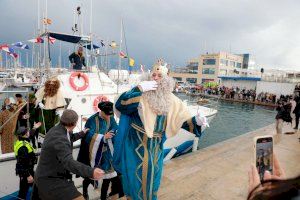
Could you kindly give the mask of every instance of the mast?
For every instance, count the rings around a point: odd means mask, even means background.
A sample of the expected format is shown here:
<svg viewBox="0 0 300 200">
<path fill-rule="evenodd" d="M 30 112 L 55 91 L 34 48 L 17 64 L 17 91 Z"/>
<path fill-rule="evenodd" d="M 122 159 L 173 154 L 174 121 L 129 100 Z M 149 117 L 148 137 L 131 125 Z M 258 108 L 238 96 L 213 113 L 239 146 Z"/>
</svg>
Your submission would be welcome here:
<svg viewBox="0 0 300 200">
<path fill-rule="evenodd" d="M 59 63 L 60 69 L 62 66 L 62 54 L 61 49 L 62 51 L 61 40 L 60 42 L 60 50 L 59 59 Z"/>
<path fill-rule="evenodd" d="M 122 49 L 123 32 L 123 21 L 121 18 L 121 26 L 120 41 L 119 50 L 119 54 L 116 55 L 119 57 L 118 70 L 118 76 L 117 89 L 117 93 L 119 93 L 119 85 L 120 81 L 119 80 L 120 76 L 121 62 L 121 58 L 120 53 Z"/>
<path fill-rule="evenodd" d="M 90 56 L 91 62 L 90 64 L 92 67 L 93 63 L 93 50 L 92 35 L 92 14 L 93 8 L 92 10 L 93 6 L 93 0 L 90 0 L 90 43 L 91 47 L 90 52 Z"/>
</svg>

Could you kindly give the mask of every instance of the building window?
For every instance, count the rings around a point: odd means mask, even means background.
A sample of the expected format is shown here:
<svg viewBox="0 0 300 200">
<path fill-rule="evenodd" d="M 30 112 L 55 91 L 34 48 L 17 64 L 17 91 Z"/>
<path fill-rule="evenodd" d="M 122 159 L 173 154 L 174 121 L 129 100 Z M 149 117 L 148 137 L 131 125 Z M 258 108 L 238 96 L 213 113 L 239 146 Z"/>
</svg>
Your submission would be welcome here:
<svg viewBox="0 0 300 200">
<path fill-rule="evenodd" d="M 193 67 L 198 67 L 199 63 L 197 62 L 190 62 L 188 66 Z"/>
<path fill-rule="evenodd" d="M 235 67 L 235 62 L 234 61 L 230 61 L 229 65 L 233 67 Z"/>
<path fill-rule="evenodd" d="M 197 82 L 197 78 L 186 78 L 186 81 L 190 83 L 196 83 Z"/>
<path fill-rule="evenodd" d="M 173 78 L 177 81 L 182 81 L 182 77 L 175 77 Z"/>
<path fill-rule="evenodd" d="M 203 68 L 202 73 L 203 74 L 215 74 L 215 69 L 213 68 Z"/>
<path fill-rule="evenodd" d="M 241 68 L 241 63 L 238 63 L 237 61 L 236 66 L 237 68 Z"/>
<path fill-rule="evenodd" d="M 199 63 L 197 62 L 190 62 L 186 67 L 188 73 L 193 74 L 197 74 L 198 72 L 198 67 Z"/>
<path fill-rule="evenodd" d="M 219 75 L 227 75 L 227 70 L 221 69 Z"/>
<path fill-rule="evenodd" d="M 222 59 L 220 59 L 220 62 L 222 66 L 228 66 L 228 60 Z"/>
<path fill-rule="evenodd" d="M 216 59 L 203 59 L 203 65 L 215 65 L 216 63 Z"/>
</svg>

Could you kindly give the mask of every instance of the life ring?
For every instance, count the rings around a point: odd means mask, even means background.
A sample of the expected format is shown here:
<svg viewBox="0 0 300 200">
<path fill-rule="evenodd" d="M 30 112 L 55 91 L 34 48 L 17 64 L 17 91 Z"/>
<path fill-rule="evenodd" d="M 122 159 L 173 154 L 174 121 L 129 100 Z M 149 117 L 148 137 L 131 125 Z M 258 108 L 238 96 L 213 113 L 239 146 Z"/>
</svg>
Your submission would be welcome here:
<svg viewBox="0 0 300 200">
<path fill-rule="evenodd" d="M 73 72 L 70 76 L 69 81 L 72 88 L 77 91 L 84 91 L 89 85 L 89 80 L 87 75 L 81 72 Z M 75 84 L 74 79 L 77 78 L 81 78 L 81 76 L 84 80 L 84 85 L 80 87 Z"/>
<path fill-rule="evenodd" d="M 101 102 L 105 101 L 109 101 L 109 100 L 106 96 L 102 95 L 97 96 L 94 100 L 93 105 L 94 110 L 98 112 L 99 111 L 98 104 Z"/>
</svg>

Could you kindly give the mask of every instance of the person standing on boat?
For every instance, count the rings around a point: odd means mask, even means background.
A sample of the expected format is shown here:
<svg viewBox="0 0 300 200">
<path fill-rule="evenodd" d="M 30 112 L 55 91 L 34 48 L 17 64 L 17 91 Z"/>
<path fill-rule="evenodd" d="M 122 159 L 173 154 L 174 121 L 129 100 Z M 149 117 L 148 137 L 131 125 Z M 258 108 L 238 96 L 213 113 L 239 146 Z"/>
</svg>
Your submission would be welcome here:
<svg viewBox="0 0 300 200">
<path fill-rule="evenodd" d="M 32 184 L 34 179 L 33 180 L 34 174 L 34 166 L 37 162 L 37 158 L 35 154 L 33 146 L 29 143 L 29 140 L 30 134 L 34 133 L 34 132 L 40 125 L 40 123 L 37 123 L 30 132 L 25 126 L 20 127 L 17 132 L 18 140 L 15 142 L 14 147 L 14 152 L 17 160 L 16 167 L 16 175 L 18 175 L 20 179 L 19 190 L 18 198 L 22 199 L 26 199 L 27 193 L 29 188 Z"/>
<path fill-rule="evenodd" d="M 93 168 L 74 160 L 72 155 L 73 149 L 73 142 L 83 137 L 89 129 L 86 129 L 78 133 L 72 133 L 77 124 L 78 119 L 78 115 L 74 110 L 67 109 L 63 113 L 60 119 L 60 123 L 54 127 L 50 129 L 46 136 L 42 146 L 41 153 L 35 175 L 34 180 L 35 183 L 33 191 L 33 199 L 52 200 L 57 200 L 62 199 L 66 200 L 79 199 L 84 199 L 81 193 L 76 188 L 72 179 L 72 173 L 83 177 L 97 180 L 103 177 L 104 171 L 98 168 Z"/>
<path fill-rule="evenodd" d="M 82 70 L 82 66 L 86 66 L 84 54 L 83 56 L 83 47 L 79 46 L 77 52 L 73 52 L 69 57 L 69 59 L 71 63 L 74 70 Z"/>
<path fill-rule="evenodd" d="M 163 144 L 166 139 L 176 135 L 180 128 L 186 129 L 198 137 L 201 137 L 201 126 L 208 126 L 206 118 L 200 115 L 192 117 L 186 105 L 172 93 L 175 86 L 174 80 L 168 76 L 168 70 L 161 59 L 154 66 L 151 73 L 144 77 L 142 82 L 136 87 L 122 94 L 115 103 L 116 112 L 121 112 L 118 132 L 114 137 L 114 168 L 122 174 L 122 180 L 124 192 L 127 197 L 134 200 L 141 199 L 145 200 L 152 199 L 157 199 L 157 194 L 160 184 L 163 166 L 163 160 L 164 156 L 163 149 Z"/>
<path fill-rule="evenodd" d="M 59 80 L 55 77 L 53 77 L 45 82 L 45 85 L 38 90 L 35 95 L 36 99 L 36 105 L 40 106 L 41 111 L 39 115 L 40 116 L 40 120 L 38 120 L 44 124 L 41 127 L 40 134 L 41 132 L 44 136 L 53 126 L 54 128 L 55 124 L 59 122 L 59 117 L 62 113 L 66 104 L 63 94 L 60 88 L 60 84 Z"/>
<path fill-rule="evenodd" d="M 92 153 L 89 149 L 95 149 L 90 146 L 95 144 L 94 140 L 96 135 L 99 134 L 102 136 L 102 140 L 100 144 L 103 147 L 99 149 L 102 151 L 101 157 L 99 163 L 100 167 L 106 172 L 103 178 L 103 182 L 101 188 L 101 195 L 100 199 L 103 200 L 107 199 L 107 194 L 109 187 L 110 182 L 112 183 L 111 190 L 109 196 L 119 198 L 124 195 L 120 178 L 114 169 L 112 165 L 112 153 L 108 143 L 113 137 L 116 130 L 117 130 L 118 126 L 114 118 L 113 107 L 113 103 L 108 101 L 106 102 L 103 101 L 98 104 L 100 111 L 91 116 L 87 121 L 84 127 L 89 129 L 89 130 L 81 142 L 80 150 L 78 156 L 78 161 L 79 161 L 87 165 L 91 166 L 91 162 L 90 158 Z M 86 178 L 83 181 L 83 195 L 85 199 L 89 199 L 88 194 L 88 188 L 89 184 L 93 185 L 94 181 L 90 179 Z"/>
</svg>

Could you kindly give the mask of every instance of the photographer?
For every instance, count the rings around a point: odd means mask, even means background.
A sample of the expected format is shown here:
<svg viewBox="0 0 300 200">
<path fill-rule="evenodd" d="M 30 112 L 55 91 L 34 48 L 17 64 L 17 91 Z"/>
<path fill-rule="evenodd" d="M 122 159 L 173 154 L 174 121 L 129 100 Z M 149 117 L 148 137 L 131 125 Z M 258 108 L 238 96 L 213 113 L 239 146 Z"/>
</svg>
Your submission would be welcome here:
<svg viewBox="0 0 300 200">
<path fill-rule="evenodd" d="M 278 102 L 278 105 L 276 109 L 277 110 L 277 114 L 275 118 L 276 120 L 276 133 L 278 134 L 282 134 L 283 121 L 284 122 L 292 123 L 292 119 L 290 114 L 291 108 L 291 104 L 286 100 L 288 99 L 284 98 L 281 97 Z"/>
</svg>

